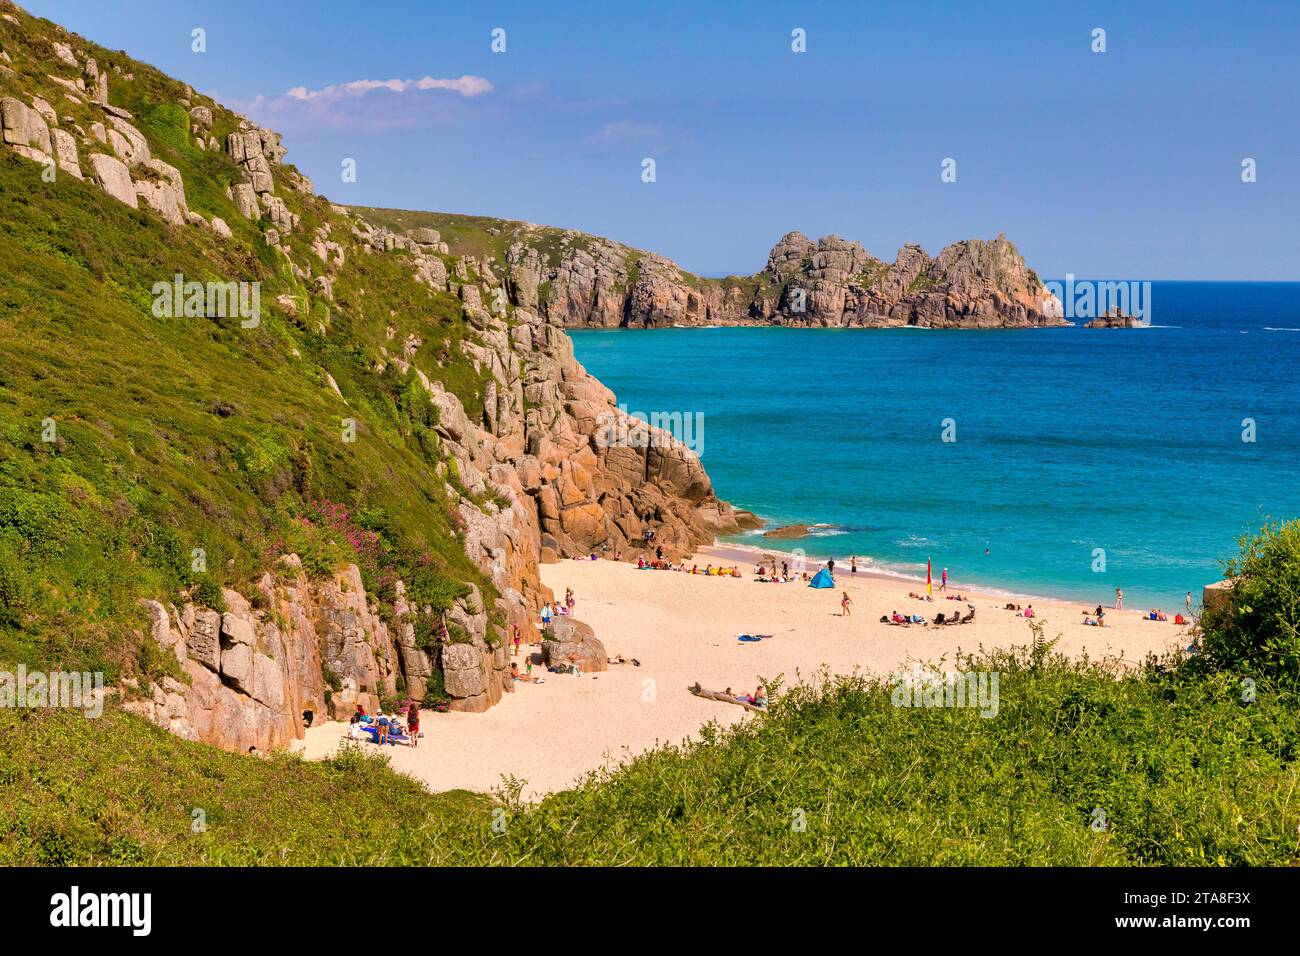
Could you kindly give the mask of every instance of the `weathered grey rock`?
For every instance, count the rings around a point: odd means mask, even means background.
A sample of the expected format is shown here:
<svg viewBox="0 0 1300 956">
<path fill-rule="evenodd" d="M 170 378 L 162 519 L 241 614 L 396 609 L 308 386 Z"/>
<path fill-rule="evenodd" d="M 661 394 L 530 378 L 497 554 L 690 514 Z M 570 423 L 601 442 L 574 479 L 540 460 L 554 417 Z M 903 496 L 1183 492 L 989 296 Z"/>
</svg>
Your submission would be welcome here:
<svg viewBox="0 0 1300 956">
<path fill-rule="evenodd" d="M 107 193 L 132 208 L 138 208 L 137 194 L 128 169 L 122 162 L 105 154 L 90 154 L 89 159 L 92 169 L 93 181 Z"/>
<path fill-rule="evenodd" d="M 213 217 L 209 225 L 213 232 L 217 234 L 220 238 L 228 240 L 232 237 L 231 229 L 225 221 L 218 217 Z"/>
<path fill-rule="evenodd" d="M 246 183 L 236 183 L 231 188 L 231 197 L 242 215 L 249 219 L 260 219 L 261 212 L 256 193 L 251 185 Z"/>
<path fill-rule="evenodd" d="M 191 124 L 192 129 L 196 132 L 202 131 L 205 132 L 211 129 L 213 121 L 213 115 L 210 108 L 203 106 L 196 106 L 190 110 Z"/>
<path fill-rule="evenodd" d="M 3 123 L 3 138 L 5 143 L 13 147 L 26 147 L 48 157 L 52 154 L 53 147 L 48 126 L 41 114 L 15 98 L 5 96 L 0 102 L 0 117 Z M 34 158 L 27 152 L 28 158 Z"/>
<path fill-rule="evenodd" d="M 143 175 L 134 182 L 137 195 L 148 205 L 160 213 L 166 220 L 174 225 L 186 225 L 188 210 L 181 174 L 176 168 L 158 159 L 147 159 L 138 167 Z"/>
<path fill-rule="evenodd" d="M 550 629 L 554 638 L 544 638 L 542 644 L 544 661 L 547 665 L 576 663 L 583 673 L 604 671 L 608 669 L 608 656 L 605 648 L 590 626 L 578 620 L 568 617 L 552 618 Z"/>
<path fill-rule="evenodd" d="M 186 649 L 188 657 L 213 671 L 219 671 L 221 658 L 220 641 L 221 615 L 217 612 L 206 608 L 195 610 L 193 623 L 186 638 Z"/>
<path fill-rule="evenodd" d="M 84 179 L 78 160 L 78 152 L 75 137 L 70 133 L 61 129 L 51 130 L 52 143 L 57 164 L 60 169 L 79 179 Z"/>
<path fill-rule="evenodd" d="M 447 693 L 454 698 L 473 698 L 486 692 L 481 650 L 470 643 L 452 643 L 443 648 L 443 662 L 444 684 Z"/>
</svg>

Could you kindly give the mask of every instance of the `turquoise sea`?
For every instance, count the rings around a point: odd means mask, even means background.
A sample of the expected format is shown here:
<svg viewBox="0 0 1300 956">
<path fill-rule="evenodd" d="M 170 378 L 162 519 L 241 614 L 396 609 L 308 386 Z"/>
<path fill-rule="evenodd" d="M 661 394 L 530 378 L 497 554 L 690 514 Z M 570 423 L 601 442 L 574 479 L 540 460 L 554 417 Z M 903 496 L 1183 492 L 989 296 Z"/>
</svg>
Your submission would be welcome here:
<svg viewBox="0 0 1300 956">
<path fill-rule="evenodd" d="M 572 331 L 577 356 L 632 412 L 701 414 L 702 458 L 720 496 L 763 516 L 770 524 L 818 524 L 815 537 L 776 543 L 751 534 L 732 541 L 844 560 L 856 553 L 877 569 L 924 576 L 927 556 L 955 582 L 1109 603 L 1122 585 L 1127 606 L 1181 608 L 1185 594 L 1221 577 L 1220 559 L 1235 551 L 1237 537 L 1271 519 L 1300 516 L 1300 283 L 1155 282 L 1151 291 L 1151 328 L 965 331 L 745 328 Z M 953 419 L 956 441 L 943 442 L 944 419 Z M 1246 418 L 1254 421 L 1254 441 L 1243 441 Z"/>
</svg>

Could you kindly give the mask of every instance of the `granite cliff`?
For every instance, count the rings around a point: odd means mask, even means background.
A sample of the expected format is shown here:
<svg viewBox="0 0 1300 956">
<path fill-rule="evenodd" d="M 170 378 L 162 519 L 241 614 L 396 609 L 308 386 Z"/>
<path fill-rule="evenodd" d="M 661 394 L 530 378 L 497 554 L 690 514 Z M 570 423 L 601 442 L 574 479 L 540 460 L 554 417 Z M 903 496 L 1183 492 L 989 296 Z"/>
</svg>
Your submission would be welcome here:
<svg viewBox="0 0 1300 956">
<path fill-rule="evenodd" d="M 513 303 L 538 311 L 566 327 L 648 327 L 718 325 L 766 325 L 848 327 L 919 326 L 937 328 L 1031 327 L 1065 325 L 1059 304 L 1011 242 L 1001 235 L 991 240 L 966 240 L 947 246 L 935 258 L 913 243 L 902 247 L 891 264 L 876 258 L 858 243 L 830 235 L 814 242 L 799 232 L 787 233 L 771 250 L 765 267 L 754 276 L 713 279 L 692 275 L 667 258 L 579 232 L 504 220 L 380 209 L 358 209 L 368 221 L 398 233 L 419 230 L 438 237 L 452 253 L 465 253 L 501 271 Z"/>
<path fill-rule="evenodd" d="M 310 180 L 287 162 L 281 136 L 120 52 L 107 50 L 0 0 L 0 88 L 5 249 L 21 279 L 1 329 L 13 361 L 0 394 L 0 457 L 18 466 L 0 476 L 0 657 L 36 647 L 50 666 L 82 663 L 68 647 L 86 647 L 92 661 L 112 659 L 123 705 L 183 736 L 235 750 L 280 747 L 302 735 L 304 710 L 317 719 L 411 696 L 466 711 L 485 710 L 512 690 L 504 648 L 514 625 L 531 634 L 538 607 L 552 596 L 540 581 L 539 564 L 574 556 L 633 554 L 653 531 L 655 544 L 676 555 L 756 522 L 718 499 L 696 454 L 666 432 L 629 421 L 610 392 L 575 360 L 561 314 L 520 293 L 508 264 L 457 254 L 428 230 L 394 234 L 317 195 Z M 205 297 L 169 293 L 184 274 L 257 287 L 261 310 L 242 321 Z M 97 575 L 69 564 L 54 532 L 29 516 L 59 500 L 58 528 L 82 527 Z M 101 372 L 54 395 L 39 385 L 51 356 L 73 377 L 92 334 Z M 142 359 L 157 370 L 128 393 L 110 383 L 138 373 Z M 78 324 L 49 320 L 55 287 L 62 314 L 79 314 Z M 24 438 L 46 422 L 49 441 Z M 70 615 L 69 600 L 96 612 Z"/>
</svg>

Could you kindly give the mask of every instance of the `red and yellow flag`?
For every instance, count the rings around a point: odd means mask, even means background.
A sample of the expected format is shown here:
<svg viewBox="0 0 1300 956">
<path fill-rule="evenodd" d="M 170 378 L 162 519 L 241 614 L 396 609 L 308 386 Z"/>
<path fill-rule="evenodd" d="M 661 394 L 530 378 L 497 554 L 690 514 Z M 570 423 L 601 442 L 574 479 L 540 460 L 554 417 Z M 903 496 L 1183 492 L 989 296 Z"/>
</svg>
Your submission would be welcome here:
<svg viewBox="0 0 1300 956">
<path fill-rule="evenodd" d="M 927 556 L 927 595 L 932 595 L 932 576 L 931 559 Z"/>
</svg>

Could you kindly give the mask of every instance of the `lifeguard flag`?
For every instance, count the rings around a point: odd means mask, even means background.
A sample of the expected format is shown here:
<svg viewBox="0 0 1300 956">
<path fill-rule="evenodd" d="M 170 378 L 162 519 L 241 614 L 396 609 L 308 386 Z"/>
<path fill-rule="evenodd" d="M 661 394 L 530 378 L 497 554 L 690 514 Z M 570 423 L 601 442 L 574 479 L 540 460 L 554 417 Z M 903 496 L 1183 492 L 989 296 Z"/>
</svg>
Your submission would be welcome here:
<svg viewBox="0 0 1300 956">
<path fill-rule="evenodd" d="M 931 559 L 927 556 L 927 594 L 932 596 L 932 578 Z"/>
</svg>

